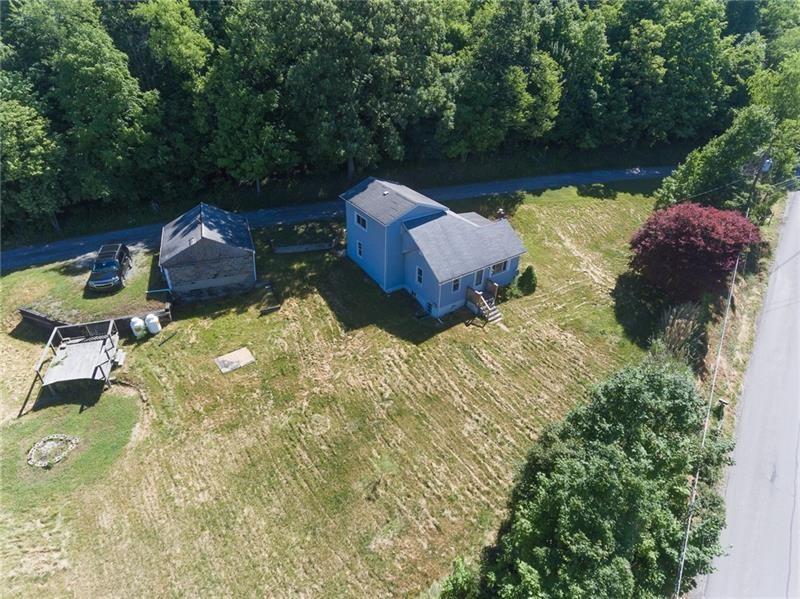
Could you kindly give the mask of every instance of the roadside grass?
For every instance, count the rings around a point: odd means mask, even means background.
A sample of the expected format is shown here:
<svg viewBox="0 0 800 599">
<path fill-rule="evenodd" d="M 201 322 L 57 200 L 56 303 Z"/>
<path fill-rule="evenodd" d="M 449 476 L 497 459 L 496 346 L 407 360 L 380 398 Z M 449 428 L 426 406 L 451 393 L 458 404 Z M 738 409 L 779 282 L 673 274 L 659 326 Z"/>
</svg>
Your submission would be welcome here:
<svg viewBox="0 0 800 599">
<path fill-rule="evenodd" d="M 773 206 L 772 217 L 761 229 L 761 236 L 768 250 L 760 255 L 748 258 L 746 266 L 741 269 L 734 291 L 734 300 L 722 351 L 715 397 L 727 401 L 729 406 L 720 411 L 720 404 L 715 400 L 715 423 L 728 435 L 734 434 L 738 401 L 743 390 L 744 378 L 755 338 L 757 326 L 766 292 L 786 206 L 786 197 Z M 721 339 L 724 302 L 724 297 L 719 303 L 715 319 L 709 328 L 708 351 L 706 357 L 706 368 L 708 375 L 702 380 L 701 387 L 706 398 L 710 394 L 711 375 Z"/>
<path fill-rule="evenodd" d="M 320 243 L 343 238 L 344 232 L 344 224 L 337 222 L 312 222 L 290 225 L 281 225 L 269 228 L 266 232 L 256 231 L 252 232 L 255 237 L 267 238 L 277 246 Z"/>
<path fill-rule="evenodd" d="M 453 558 L 483 547 L 501 519 L 515 472 L 540 429 L 585 399 L 586 386 L 644 353 L 617 321 L 611 293 L 627 262 L 627 240 L 653 208 L 650 197 L 620 191 L 603 198 L 568 188 L 516 196 L 512 221 L 529 250 L 520 267 L 533 263 L 540 283 L 535 294 L 501 304 L 505 326 L 471 326 L 463 313 L 443 321 L 414 319 L 414 303 L 401 293 L 387 297 L 353 264 L 330 253 L 281 255 L 259 252 L 258 274 L 274 281 L 285 300 L 279 312 L 259 315 L 259 292 L 176 309 L 177 320 L 162 333 L 176 335 L 161 345 L 159 337 L 125 345 L 129 361 L 115 376 L 145 391 L 151 416 L 133 443 L 94 484 L 81 485 L 50 504 L 50 517 L 60 531 L 65 567 L 17 576 L 14 587 L 58 594 L 106 595 L 122 589 L 129 595 L 252 595 L 376 596 L 417 594 L 448 572 Z M 40 345 L 13 336 L 16 304 L 67 290 L 40 276 L 47 266 L 2 278 L 3 322 L 0 350 L 17 362 L 29 352 L 38 355 Z M 257 362 L 224 376 L 216 369 L 212 358 L 243 346 L 250 348 Z M 3 505 L 3 522 L 8 530 L 24 530 L 25 522 Z M 453 205 L 456 210 L 493 210 L 490 199 Z M 25 482 L 11 478 L 7 493 L 25 495 Z M 57 419 L 58 411 L 50 408 L 34 413 L 37 420 Z M 110 393 L 85 414 L 104 414 Z M 3 393 L 4 414 L 20 406 Z M 263 231 L 254 239 L 261 249 L 271 233 Z M 3 372 L 4 389 L 15 387 Z"/>
<path fill-rule="evenodd" d="M 200 201 L 212 203 L 229 210 L 247 210 L 332 200 L 356 181 L 348 181 L 343 171 L 329 173 L 310 173 L 272 179 L 264 184 L 260 195 L 256 194 L 254 186 L 222 181 L 215 183 L 198 193 L 186 193 L 182 199 L 162 204 L 157 212 L 146 201 L 139 203 L 115 203 L 112 210 L 108 204 L 96 203 L 66 208 L 60 219 L 62 230 L 59 234 L 46 224 L 35 227 L 4 226 L 3 248 L 167 221 L 186 211 Z M 678 164 L 700 141 L 696 140 L 692 143 L 673 143 L 648 147 L 609 147 L 592 150 L 577 150 L 573 148 L 520 147 L 490 155 L 472 156 L 464 160 L 420 158 L 402 163 L 387 163 L 366 169 L 356 174 L 356 180 L 368 176 L 382 177 L 402 182 L 414 188 L 420 188 L 587 170 Z"/>
</svg>

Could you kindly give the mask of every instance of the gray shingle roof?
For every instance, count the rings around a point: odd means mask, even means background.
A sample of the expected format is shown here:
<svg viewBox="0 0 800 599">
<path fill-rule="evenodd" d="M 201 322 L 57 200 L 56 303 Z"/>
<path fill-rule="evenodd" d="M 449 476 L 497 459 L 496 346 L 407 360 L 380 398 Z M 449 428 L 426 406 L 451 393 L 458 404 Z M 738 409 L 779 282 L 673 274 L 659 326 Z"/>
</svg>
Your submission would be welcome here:
<svg viewBox="0 0 800 599">
<path fill-rule="evenodd" d="M 343 200 L 350 202 L 358 209 L 382 224 L 387 225 L 409 212 L 417 206 L 424 206 L 444 212 L 448 209 L 439 203 L 405 186 L 392 182 L 369 177 L 340 195 Z"/>
<path fill-rule="evenodd" d="M 159 260 L 161 266 L 201 239 L 208 239 L 231 246 L 254 251 L 252 239 L 247 219 L 241 215 L 223 210 L 211 205 L 202 203 L 164 226 L 162 230 Z"/>
<path fill-rule="evenodd" d="M 420 218 L 406 223 L 407 233 L 418 248 L 439 282 L 445 282 L 520 255 L 526 252 L 524 245 L 507 220 L 489 221 L 480 217 L 485 223 L 479 224 L 475 213 L 459 215 L 449 211 L 445 214 L 435 219 Z"/>
<path fill-rule="evenodd" d="M 465 218 L 474 224 L 481 226 L 492 223 L 491 221 L 477 213 L 473 212 L 469 212 L 465 213 L 460 213 L 459 216 Z"/>
</svg>

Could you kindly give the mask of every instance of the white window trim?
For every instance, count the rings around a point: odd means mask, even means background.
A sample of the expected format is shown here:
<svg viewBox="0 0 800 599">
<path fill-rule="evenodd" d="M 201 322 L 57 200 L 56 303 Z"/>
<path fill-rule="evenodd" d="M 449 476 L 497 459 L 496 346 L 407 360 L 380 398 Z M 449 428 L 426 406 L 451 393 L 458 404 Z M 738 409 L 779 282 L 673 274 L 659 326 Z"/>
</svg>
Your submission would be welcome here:
<svg viewBox="0 0 800 599">
<path fill-rule="evenodd" d="M 356 248 L 357 254 L 359 257 L 363 257 L 363 245 L 362 241 L 358 240 L 356 242 Z"/>
<path fill-rule="evenodd" d="M 355 211 L 355 220 L 357 225 L 365 231 L 367 231 L 367 221 L 365 217 L 359 213 Z M 362 225 L 360 221 L 361 220 L 362 220 L 364 224 Z"/>
<path fill-rule="evenodd" d="M 423 271 L 421 267 L 417 265 L 415 275 L 416 273 L 416 281 L 418 285 L 422 285 L 424 280 Z"/>
<path fill-rule="evenodd" d="M 502 274 L 508 270 L 508 259 L 503 261 L 492 265 L 491 270 L 491 274 L 494 275 Z M 495 270 L 497 266 L 503 267 L 499 270 Z"/>
<path fill-rule="evenodd" d="M 451 288 L 453 293 L 460 291 L 461 282 L 460 278 L 458 278 L 453 280 L 451 284 Z"/>
<path fill-rule="evenodd" d="M 483 284 L 484 274 L 484 269 L 481 269 L 477 271 L 476 270 L 473 281 L 475 286 L 479 286 Z M 480 276 L 480 281 L 479 279 Z"/>
</svg>

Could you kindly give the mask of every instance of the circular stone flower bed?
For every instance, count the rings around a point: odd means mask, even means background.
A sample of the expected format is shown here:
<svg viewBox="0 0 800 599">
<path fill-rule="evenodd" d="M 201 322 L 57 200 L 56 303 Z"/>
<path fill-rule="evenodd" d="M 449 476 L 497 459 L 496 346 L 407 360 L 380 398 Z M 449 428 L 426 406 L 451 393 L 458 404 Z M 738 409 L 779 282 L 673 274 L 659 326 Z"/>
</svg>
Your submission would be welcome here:
<svg viewBox="0 0 800 599">
<path fill-rule="evenodd" d="M 27 463 L 32 466 L 48 469 L 61 461 L 77 446 L 79 439 L 77 438 L 62 434 L 52 434 L 42 439 L 35 443 L 28 453 Z"/>
</svg>

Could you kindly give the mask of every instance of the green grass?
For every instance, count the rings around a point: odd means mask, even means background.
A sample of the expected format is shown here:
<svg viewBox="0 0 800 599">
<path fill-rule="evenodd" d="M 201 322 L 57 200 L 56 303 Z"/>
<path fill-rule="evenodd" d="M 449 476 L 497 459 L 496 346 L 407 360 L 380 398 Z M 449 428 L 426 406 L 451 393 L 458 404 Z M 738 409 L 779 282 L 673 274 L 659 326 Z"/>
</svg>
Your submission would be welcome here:
<svg viewBox="0 0 800 599">
<path fill-rule="evenodd" d="M 539 283 L 536 293 L 501 304 L 506 328 L 469 326 L 462 314 L 438 322 L 414 319 L 415 303 L 402 293 L 387 297 L 351 261 L 323 253 L 275 255 L 263 250 L 271 231 L 257 233 L 259 274 L 274 281 L 285 300 L 280 311 L 260 316 L 258 293 L 178 308 L 164 334 L 177 334 L 161 346 L 158 338 L 125 345 L 129 360 L 117 376 L 145 390 L 152 414 L 141 440 L 118 455 L 100 478 L 58 497 L 43 524 L 68 560 L 14 575 L 11 588 L 53 594 L 106 595 L 122 589 L 129 595 L 235 595 L 292 593 L 328 597 L 419 593 L 449 570 L 453 557 L 477 551 L 500 520 L 516 468 L 541 428 L 584 400 L 587 385 L 644 353 L 617 320 L 612 293 L 627 262 L 627 240 L 651 210 L 653 200 L 640 192 L 564 189 L 463 203 L 455 208 L 493 213 L 498 202 L 513 209 L 510 218 L 529 250 L 521 266 L 534 263 Z M 0 337 L 3 362 L 20 366 L 24 373 L 3 372 L 2 415 L 14 414 L 41 345 L 16 333 L 12 306 L 62 293 L 51 266 L 11 274 L 1 280 L 5 334 Z M 245 345 L 255 354 L 256 363 L 226 375 L 218 373 L 212 358 Z M 8 530 L 28 530 L 15 513 L 4 508 L 1 513 Z M 11 477 L 7 493 L 25 495 L 28 484 Z M 32 417 L 57 421 L 61 412 L 48 407 Z M 105 406 L 106 395 L 86 415 Z"/>
<path fill-rule="evenodd" d="M 96 485 L 107 484 L 107 477 L 113 465 L 123 454 L 140 411 L 138 397 L 110 392 L 103 395 L 99 402 L 83 411 L 74 403 L 51 406 L 43 410 L 30 412 L 19 420 L 8 421 L 0 426 L 0 506 L 0 583 L 6 596 L 35 596 L 41 594 L 42 584 L 54 582 L 69 574 L 72 560 L 80 560 L 80 556 L 72 553 L 72 540 L 85 534 L 97 534 L 76 525 L 77 518 L 84 506 L 82 499 Z M 36 441 L 52 433 L 63 433 L 79 438 L 78 445 L 64 460 L 47 470 L 33 467 L 26 463 L 27 453 Z M 68 594 L 67 588 L 63 587 L 59 594 Z"/>
<path fill-rule="evenodd" d="M 78 488 L 103 479 L 114 461 L 121 453 L 128 441 L 139 412 L 138 398 L 106 393 L 99 402 L 83 411 L 76 403 L 63 404 L 30 413 L 18 420 L 8 422 L 0 427 L 3 443 L 0 449 L 0 497 L 5 508 L 17 513 L 40 509 L 51 509 L 54 502 L 63 501 Z M 80 438 L 78 446 L 61 462 L 49 469 L 33 468 L 26 463 L 27 453 L 35 442 L 48 434 L 61 433 Z"/>
<path fill-rule="evenodd" d="M 135 265 L 128 275 L 125 287 L 112 292 L 100 293 L 90 291 L 85 288 L 91 266 L 91 258 L 13 272 L 3 278 L 3 286 L 16 298 L 15 305 L 9 308 L 30 307 L 69 322 L 84 322 L 88 320 L 145 313 L 161 306 L 163 295 L 149 299 L 145 297 L 148 290 L 162 286 L 156 260 L 152 252 L 136 252 L 133 257 Z"/>
<path fill-rule="evenodd" d="M 313 222 L 291 225 L 282 225 L 270 228 L 266 233 L 255 232 L 256 236 L 270 239 L 275 246 L 310 244 L 326 242 L 343 238 L 344 232 L 343 224 L 336 222 Z"/>
<path fill-rule="evenodd" d="M 112 210 L 108 205 L 94 204 L 69 207 L 60 218 L 62 230 L 59 234 L 47 225 L 21 228 L 9 224 L 4 226 L 3 248 L 166 221 L 193 207 L 200 199 L 232 210 L 250 210 L 334 199 L 343 191 L 352 185 L 343 172 L 330 173 L 316 173 L 289 178 L 277 178 L 262 185 L 262 194 L 256 195 L 254 186 L 222 182 L 196 193 L 186 193 L 181 200 L 161 204 L 160 212 L 155 212 L 150 205 L 151 198 L 145 198 L 142 203 L 115 203 Z M 518 148 L 487 156 L 473 156 L 466 159 L 423 159 L 401 163 L 388 162 L 358 173 L 356 177 L 375 176 L 400 181 L 414 188 L 421 188 L 586 170 L 678 164 L 697 142 L 634 148 L 627 147 L 580 150 L 561 148 Z"/>
</svg>

